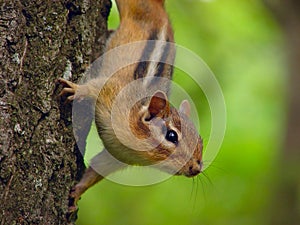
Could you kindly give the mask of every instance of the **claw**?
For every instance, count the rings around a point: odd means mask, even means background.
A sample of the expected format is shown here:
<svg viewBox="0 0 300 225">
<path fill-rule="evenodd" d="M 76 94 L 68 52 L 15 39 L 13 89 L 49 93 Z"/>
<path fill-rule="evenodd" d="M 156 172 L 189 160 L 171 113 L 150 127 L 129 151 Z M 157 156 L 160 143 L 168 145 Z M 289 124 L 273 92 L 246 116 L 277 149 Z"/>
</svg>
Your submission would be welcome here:
<svg viewBox="0 0 300 225">
<path fill-rule="evenodd" d="M 64 96 L 68 94 L 70 94 L 74 95 L 75 94 L 75 90 L 74 89 L 65 87 L 66 88 L 62 88 L 64 89 L 60 92 L 59 96 Z"/>
<path fill-rule="evenodd" d="M 78 210 L 77 203 L 79 200 L 81 196 L 85 189 L 79 183 L 71 189 L 69 196 L 68 215 L 69 213 L 70 215 L 76 213 Z"/>
<path fill-rule="evenodd" d="M 62 78 L 60 78 L 56 81 L 61 84 L 65 87 L 69 87 L 75 89 L 76 89 L 78 85 L 73 83 L 73 82 L 66 80 Z"/>
<path fill-rule="evenodd" d="M 65 101 L 64 103 L 65 105 L 70 103 L 71 102 L 75 99 L 75 94 L 78 88 L 78 85 L 73 83 L 70 81 L 66 80 L 62 78 L 60 78 L 56 81 L 59 83 L 64 87 L 62 91 L 60 92 L 59 97 L 63 97 L 67 96 Z"/>
</svg>

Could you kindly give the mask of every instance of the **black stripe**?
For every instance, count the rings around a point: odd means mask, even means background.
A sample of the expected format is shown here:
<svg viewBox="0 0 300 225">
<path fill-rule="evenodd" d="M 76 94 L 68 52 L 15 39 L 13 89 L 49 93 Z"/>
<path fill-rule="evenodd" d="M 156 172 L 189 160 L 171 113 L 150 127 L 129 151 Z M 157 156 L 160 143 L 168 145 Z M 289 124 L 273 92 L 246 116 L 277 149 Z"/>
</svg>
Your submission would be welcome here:
<svg viewBox="0 0 300 225">
<path fill-rule="evenodd" d="M 173 51 L 170 51 L 171 47 L 173 43 L 169 42 L 169 39 L 167 39 L 167 42 L 162 55 L 159 63 L 158 64 L 156 73 L 151 81 L 152 82 L 148 85 L 155 85 L 156 83 L 162 81 L 158 78 L 161 77 L 167 78 L 172 80 L 173 70 L 174 69 L 172 64 L 168 64 L 174 62 L 174 56 Z M 168 56 L 169 57 L 173 57 L 168 61 L 167 60 Z M 171 54 L 173 55 L 170 55 Z"/>
<path fill-rule="evenodd" d="M 150 62 L 149 62 L 151 54 L 153 51 L 155 47 L 155 42 L 153 41 L 148 41 L 143 52 L 138 64 L 134 72 L 134 79 L 137 79 L 142 78 L 146 75 L 148 66 Z M 157 40 L 157 32 L 156 30 L 152 32 L 149 37 L 148 40 Z"/>
<path fill-rule="evenodd" d="M 148 67 L 149 64 L 150 63 L 145 61 L 143 62 L 138 63 L 138 64 L 135 70 L 134 74 L 134 78 L 135 80 L 141 78 L 143 78 L 144 77 Z"/>
<path fill-rule="evenodd" d="M 165 68 L 165 63 L 169 54 L 170 50 L 170 43 L 167 41 L 166 45 L 164 49 L 163 53 L 157 66 L 157 68 L 156 72 L 154 76 L 157 77 L 162 77 L 162 74 Z"/>
</svg>

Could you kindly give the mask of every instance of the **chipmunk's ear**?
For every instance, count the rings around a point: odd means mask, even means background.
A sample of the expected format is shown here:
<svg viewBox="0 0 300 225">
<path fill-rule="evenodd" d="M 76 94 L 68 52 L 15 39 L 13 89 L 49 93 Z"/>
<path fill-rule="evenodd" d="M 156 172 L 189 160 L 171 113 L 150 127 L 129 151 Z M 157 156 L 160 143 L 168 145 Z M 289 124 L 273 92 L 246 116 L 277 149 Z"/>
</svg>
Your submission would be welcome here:
<svg viewBox="0 0 300 225">
<path fill-rule="evenodd" d="M 188 117 L 190 117 L 191 108 L 190 106 L 190 102 L 189 104 L 188 100 L 183 100 L 180 105 L 179 109 L 179 113 L 180 112 L 184 114 Z"/>
<path fill-rule="evenodd" d="M 165 117 L 169 115 L 169 103 L 167 97 L 165 93 L 161 91 L 157 91 L 151 98 L 148 108 L 149 114 L 150 114 L 150 118 L 157 117 Z"/>
</svg>

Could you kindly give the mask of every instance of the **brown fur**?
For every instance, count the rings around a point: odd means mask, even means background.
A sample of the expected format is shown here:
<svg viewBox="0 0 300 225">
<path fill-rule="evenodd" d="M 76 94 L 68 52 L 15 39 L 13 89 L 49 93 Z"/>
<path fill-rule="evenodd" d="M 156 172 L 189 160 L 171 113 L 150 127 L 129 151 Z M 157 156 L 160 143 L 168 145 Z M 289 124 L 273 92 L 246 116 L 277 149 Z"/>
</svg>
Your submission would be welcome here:
<svg viewBox="0 0 300 225">
<path fill-rule="evenodd" d="M 157 164 L 158 168 L 170 173 L 176 173 L 177 175 L 194 176 L 201 172 L 202 160 L 202 141 L 195 128 L 184 113 L 188 109 L 180 112 L 168 103 L 169 82 L 157 80 L 145 89 L 153 91 L 153 96 L 145 98 L 139 101 L 130 109 L 126 100 L 142 93 L 140 89 L 131 89 L 119 96 L 120 92 L 129 84 L 139 77 L 143 78 L 147 68 L 155 68 L 162 73 L 157 75 L 170 79 L 172 75 L 172 65 L 161 64 L 156 67 L 151 67 L 151 63 L 134 63 L 126 66 L 127 59 L 138 62 L 147 47 L 147 43 L 141 46 L 134 45 L 106 56 L 103 60 L 100 76 L 83 85 L 79 86 L 63 79 L 58 80 L 66 87 L 60 95 L 72 94 L 69 99 L 90 97 L 96 102 L 95 115 L 95 120 L 99 135 L 106 149 L 93 158 L 91 166 L 86 172 L 80 182 L 75 186 L 70 195 L 74 200 L 74 205 L 70 206 L 70 211 L 75 211 L 76 203 L 82 194 L 91 186 L 98 182 L 106 175 L 124 167 L 122 163 L 114 164 L 111 160 L 111 155 L 123 163 L 134 165 L 152 165 L 167 160 L 165 164 Z M 174 41 L 172 28 L 165 10 L 163 0 L 116 0 L 120 15 L 121 22 L 119 27 L 109 38 L 106 48 L 107 52 L 114 51 L 116 47 L 139 41 L 160 37 L 170 42 Z M 175 49 L 171 45 L 169 49 L 158 49 L 158 54 L 162 50 L 170 64 L 174 61 Z M 178 141 L 174 143 L 166 139 L 166 133 L 171 130 L 178 135 Z M 120 96 L 121 100 L 114 111 L 116 115 L 112 120 L 114 103 Z M 101 176 L 97 171 L 98 167 L 102 171 Z M 127 121 L 129 125 L 129 131 L 126 126 Z M 143 87 L 143 83 L 137 86 Z M 186 103 L 182 107 L 188 107 Z M 109 75 L 114 72 L 113 76 Z"/>
</svg>

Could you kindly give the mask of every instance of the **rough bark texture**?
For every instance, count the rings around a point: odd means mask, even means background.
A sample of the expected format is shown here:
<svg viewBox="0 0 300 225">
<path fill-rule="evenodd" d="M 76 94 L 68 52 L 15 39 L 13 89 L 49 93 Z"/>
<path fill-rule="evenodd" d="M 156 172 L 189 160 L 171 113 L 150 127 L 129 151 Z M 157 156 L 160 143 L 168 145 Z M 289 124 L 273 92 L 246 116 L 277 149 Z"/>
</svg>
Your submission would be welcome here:
<svg viewBox="0 0 300 225">
<path fill-rule="evenodd" d="M 111 4 L 109 0 L 66 1 L 62 0 L 24 0 L 20 1 L 0 0 L 0 203 L 0 225 L 17 224 L 67 224 L 66 215 L 68 204 L 68 196 L 70 189 L 83 172 L 83 160 L 76 147 L 71 126 L 70 108 L 62 111 L 57 96 L 58 91 L 54 81 L 59 77 L 68 77 L 72 71 L 72 81 L 79 79 L 82 74 L 93 59 L 103 51 L 107 33 L 106 23 Z"/>
<path fill-rule="evenodd" d="M 271 225 L 298 225 L 300 220 L 300 136 L 300 1 L 296 0 L 265 0 L 278 19 L 285 33 L 288 53 L 289 73 L 288 103 L 287 124 L 286 133 L 283 151 L 281 153 L 277 166 L 278 171 L 273 171 L 278 174 L 278 179 L 275 188 L 274 200 L 271 209 Z"/>
</svg>

